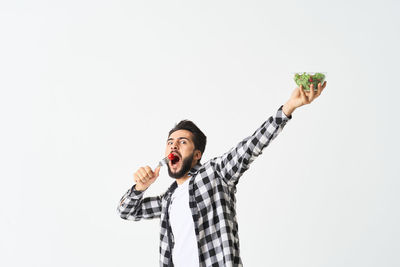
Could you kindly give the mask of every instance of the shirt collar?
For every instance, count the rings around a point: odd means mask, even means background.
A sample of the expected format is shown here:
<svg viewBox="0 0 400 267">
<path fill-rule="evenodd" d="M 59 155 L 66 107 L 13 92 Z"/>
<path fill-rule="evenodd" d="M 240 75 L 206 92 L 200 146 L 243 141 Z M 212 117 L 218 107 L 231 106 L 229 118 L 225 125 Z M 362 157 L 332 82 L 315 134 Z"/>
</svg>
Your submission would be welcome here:
<svg viewBox="0 0 400 267">
<path fill-rule="evenodd" d="M 190 171 L 188 173 L 189 176 L 193 176 L 196 172 L 197 173 L 201 166 L 202 166 L 201 163 L 197 163 L 196 165 L 192 167 Z"/>
<path fill-rule="evenodd" d="M 193 177 L 194 174 L 196 174 L 202 165 L 203 164 L 197 163 L 196 165 L 192 167 L 190 171 L 188 173 L 189 176 Z M 177 182 L 175 180 L 170 186 L 167 191 L 169 191 L 171 195 L 172 194 L 178 186 Z"/>
</svg>

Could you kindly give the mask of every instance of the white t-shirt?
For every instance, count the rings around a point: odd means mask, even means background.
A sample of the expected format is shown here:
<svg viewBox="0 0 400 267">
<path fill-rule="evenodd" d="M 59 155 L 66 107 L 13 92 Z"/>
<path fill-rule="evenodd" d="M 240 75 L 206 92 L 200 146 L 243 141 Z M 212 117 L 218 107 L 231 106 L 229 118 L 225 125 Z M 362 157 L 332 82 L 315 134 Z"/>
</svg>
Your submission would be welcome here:
<svg viewBox="0 0 400 267">
<path fill-rule="evenodd" d="M 172 201 L 169 207 L 169 217 L 175 243 L 172 252 L 173 263 L 175 267 L 199 267 L 199 261 L 197 241 L 195 233 L 193 218 L 189 205 L 189 191 L 188 187 L 190 178 L 176 188 L 172 196 Z"/>
</svg>

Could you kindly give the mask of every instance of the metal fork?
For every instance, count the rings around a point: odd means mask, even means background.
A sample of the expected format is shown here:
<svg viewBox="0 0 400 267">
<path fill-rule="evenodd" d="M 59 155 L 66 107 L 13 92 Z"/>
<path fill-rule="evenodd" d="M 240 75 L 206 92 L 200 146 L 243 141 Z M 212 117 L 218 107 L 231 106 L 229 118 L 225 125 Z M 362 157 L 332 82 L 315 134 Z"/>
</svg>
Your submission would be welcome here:
<svg viewBox="0 0 400 267">
<path fill-rule="evenodd" d="M 159 167 L 164 166 L 168 164 L 170 160 L 168 157 L 166 157 L 161 160 L 159 162 L 156 168 Z"/>
</svg>

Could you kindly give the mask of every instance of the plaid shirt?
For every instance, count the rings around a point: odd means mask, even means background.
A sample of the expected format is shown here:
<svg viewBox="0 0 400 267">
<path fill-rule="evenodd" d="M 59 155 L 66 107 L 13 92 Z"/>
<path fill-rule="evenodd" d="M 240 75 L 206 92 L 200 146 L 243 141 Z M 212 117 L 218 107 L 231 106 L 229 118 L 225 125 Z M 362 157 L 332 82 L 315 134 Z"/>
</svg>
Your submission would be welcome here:
<svg viewBox="0 0 400 267">
<path fill-rule="evenodd" d="M 275 117 L 272 116 L 266 121 L 250 136 L 243 140 L 223 155 L 212 159 L 202 165 L 197 163 L 189 172 L 190 177 L 189 186 L 189 203 L 194 223 L 198 247 L 200 267 L 211 266 L 243 266 L 239 253 L 239 247 L 238 226 L 236 216 L 236 186 L 240 177 L 248 169 L 250 164 L 262 151 L 281 131 L 285 125 L 292 117 L 284 114 L 281 106 L 278 110 Z M 160 234 L 160 267 L 173 266 L 172 259 L 172 249 L 174 245 L 174 239 L 168 219 L 168 208 L 171 202 L 171 195 L 178 186 L 175 180 L 166 192 L 159 196 L 143 198 L 144 191 L 137 191 L 133 185 L 121 198 L 117 210 L 122 219 L 137 221 L 143 219 L 160 218 L 161 229 Z"/>
</svg>

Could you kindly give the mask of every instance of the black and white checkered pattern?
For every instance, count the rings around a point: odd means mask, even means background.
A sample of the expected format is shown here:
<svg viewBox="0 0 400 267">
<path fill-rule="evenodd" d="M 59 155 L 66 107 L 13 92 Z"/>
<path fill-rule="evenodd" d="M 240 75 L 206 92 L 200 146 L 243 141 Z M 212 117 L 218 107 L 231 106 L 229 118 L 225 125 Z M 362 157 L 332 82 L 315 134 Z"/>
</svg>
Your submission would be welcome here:
<svg viewBox="0 0 400 267">
<path fill-rule="evenodd" d="M 272 116 L 266 121 L 250 136 L 244 139 L 229 151 L 221 156 L 212 159 L 202 165 L 198 164 L 191 169 L 189 173 L 191 177 L 189 184 L 189 205 L 191 209 L 199 248 L 199 261 L 201 267 L 212 266 L 243 266 L 239 253 L 239 247 L 238 226 L 236 216 L 236 201 L 235 196 L 237 183 L 242 174 L 248 169 L 250 164 L 262 151 L 281 131 L 285 125 L 292 117 L 284 114 L 281 106 L 278 110 L 275 117 Z M 161 218 L 160 244 L 160 267 L 173 266 L 171 250 L 174 244 L 173 237 L 168 218 L 168 207 L 171 201 L 171 196 L 177 185 L 175 181 L 164 194 L 156 197 L 143 197 L 144 191 L 136 191 L 133 186 L 123 195 L 118 206 L 117 211 L 122 219 L 137 221 L 143 219 Z"/>
</svg>

